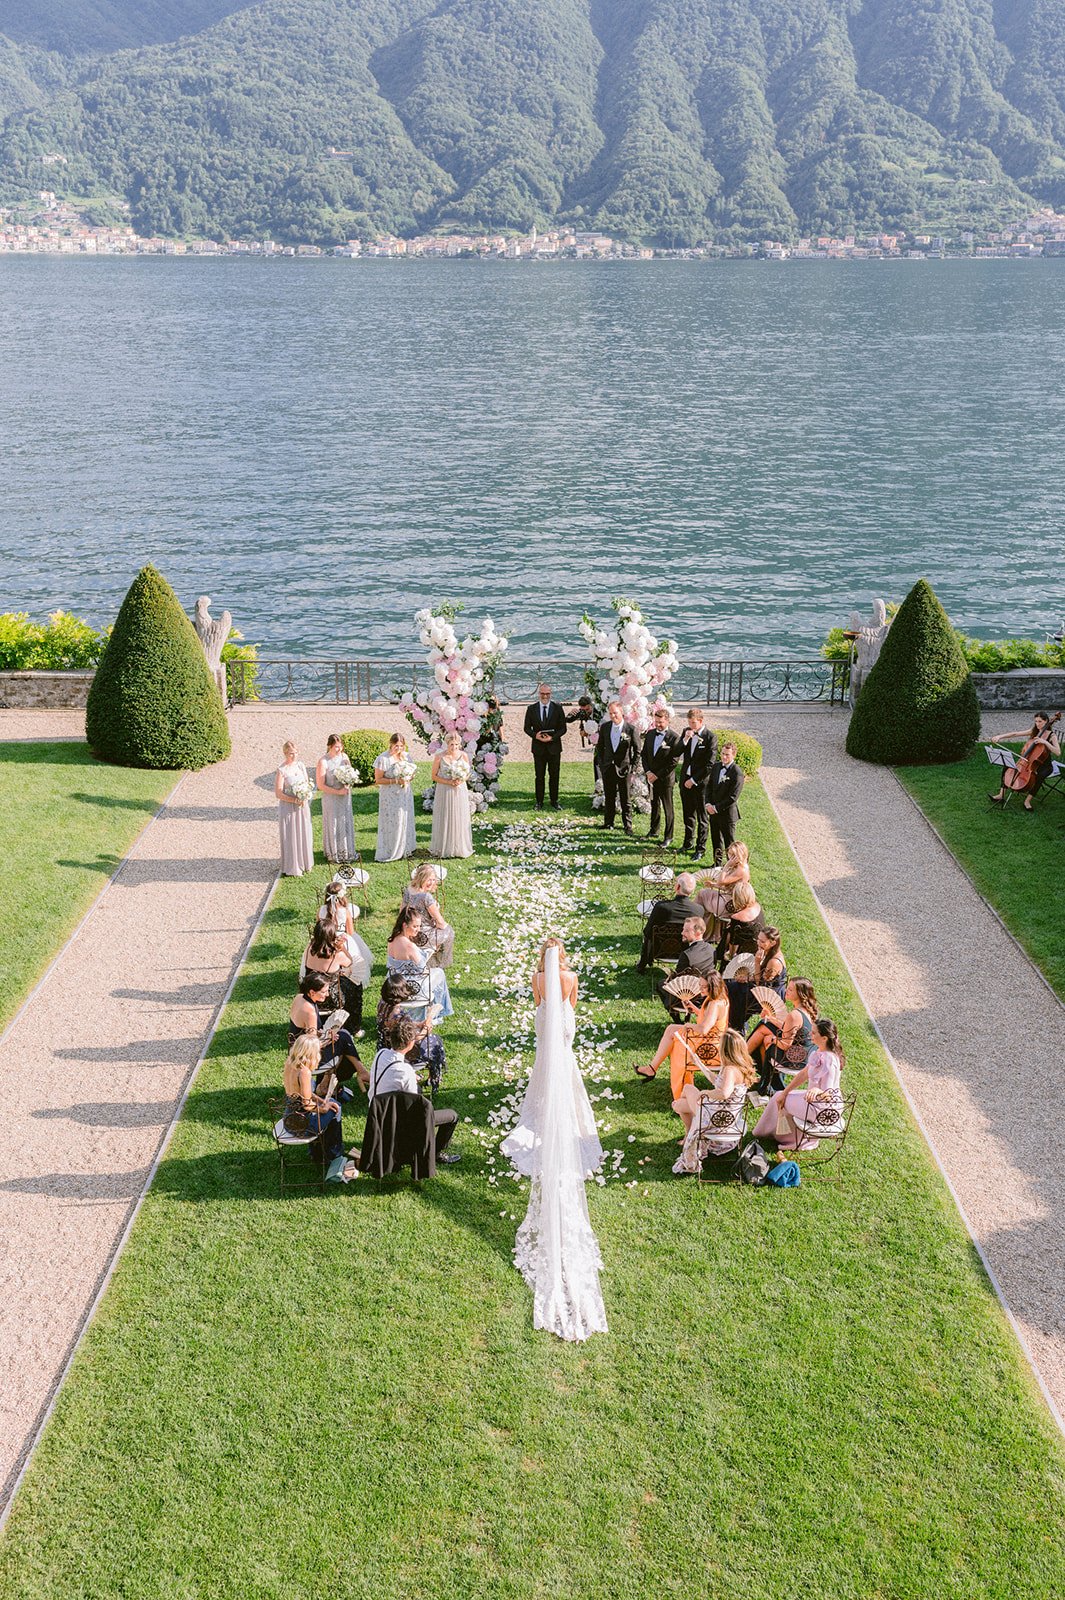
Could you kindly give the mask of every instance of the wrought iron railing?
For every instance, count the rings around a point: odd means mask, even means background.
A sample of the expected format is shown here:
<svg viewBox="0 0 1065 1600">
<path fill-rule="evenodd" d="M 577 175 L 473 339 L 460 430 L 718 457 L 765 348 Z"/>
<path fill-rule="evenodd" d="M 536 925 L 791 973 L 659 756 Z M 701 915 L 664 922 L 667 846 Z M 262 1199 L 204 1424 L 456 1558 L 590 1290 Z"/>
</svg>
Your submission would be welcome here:
<svg viewBox="0 0 1065 1600">
<path fill-rule="evenodd" d="M 232 661 L 227 664 L 230 698 L 239 704 L 251 701 L 369 705 L 390 703 L 399 693 L 428 691 L 434 680 L 425 661 L 384 661 L 262 657 L 255 661 Z M 783 658 L 775 660 L 717 660 L 683 663 L 669 685 L 673 702 L 713 706 L 797 703 L 837 706 L 846 704 L 850 677 L 850 662 Z M 572 703 L 585 689 L 586 661 L 543 658 L 536 660 L 505 660 L 496 673 L 495 690 L 502 704 L 532 702 L 540 681 L 549 682 L 557 699 Z"/>
</svg>

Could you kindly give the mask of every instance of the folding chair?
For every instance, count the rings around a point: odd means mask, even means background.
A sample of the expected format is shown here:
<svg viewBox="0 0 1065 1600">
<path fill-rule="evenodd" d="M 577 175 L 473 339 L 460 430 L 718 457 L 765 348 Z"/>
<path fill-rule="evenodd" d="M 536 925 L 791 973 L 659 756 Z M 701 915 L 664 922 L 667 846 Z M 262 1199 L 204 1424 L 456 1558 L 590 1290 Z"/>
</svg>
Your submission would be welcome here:
<svg viewBox="0 0 1065 1600">
<path fill-rule="evenodd" d="M 656 978 L 655 969 L 657 965 L 675 964 L 683 948 L 682 929 L 675 925 L 667 925 L 663 927 L 656 927 L 651 930 L 650 949 L 650 992 L 654 995 L 656 988 Z"/>
<path fill-rule="evenodd" d="M 699 1162 L 697 1173 L 697 1184 L 704 1182 L 706 1162 L 729 1163 L 728 1176 L 735 1175 L 740 1155 L 748 1137 L 746 1115 L 747 1103 L 745 1094 L 741 1101 L 736 1095 L 731 1102 L 716 1102 L 706 1098 L 701 1098 L 697 1122 L 697 1138 L 700 1148 L 703 1137 L 721 1139 L 735 1135 L 735 1144 L 722 1151 L 709 1149 Z"/>
<path fill-rule="evenodd" d="M 315 1175 L 304 1179 L 288 1180 L 289 1189 L 317 1187 L 324 1193 L 326 1184 L 324 1163 L 315 1163 L 310 1155 L 310 1148 L 319 1136 L 315 1133 L 297 1134 L 288 1132 L 284 1126 L 285 1101 L 274 1099 L 267 1103 L 273 1120 L 271 1131 L 279 1159 L 280 1177 L 280 1193 L 283 1198 L 286 1191 L 286 1157 L 299 1148 L 308 1150 L 308 1158 Z"/>
<path fill-rule="evenodd" d="M 842 1184 L 840 1159 L 853 1116 L 857 1095 L 825 1101 L 807 1098 L 802 1116 L 798 1118 L 792 1116 L 801 1143 L 810 1138 L 818 1140 L 816 1151 L 786 1150 L 780 1152 L 788 1159 L 802 1159 L 802 1168 L 822 1177 L 828 1175 L 823 1169 L 833 1165 L 837 1181 Z"/>
</svg>

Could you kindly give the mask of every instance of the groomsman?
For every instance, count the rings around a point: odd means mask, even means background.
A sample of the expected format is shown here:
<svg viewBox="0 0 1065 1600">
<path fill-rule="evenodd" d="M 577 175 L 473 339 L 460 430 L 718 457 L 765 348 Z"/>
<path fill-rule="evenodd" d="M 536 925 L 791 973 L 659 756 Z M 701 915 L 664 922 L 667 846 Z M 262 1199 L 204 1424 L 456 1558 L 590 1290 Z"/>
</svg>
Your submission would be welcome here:
<svg viewBox="0 0 1065 1600">
<path fill-rule="evenodd" d="M 666 707 L 657 707 L 653 713 L 653 726 L 644 736 L 641 764 L 648 783 L 651 799 L 649 839 L 658 840 L 660 816 L 664 824 L 664 843 L 671 846 L 674 829 L 674 791 L 675 769 L 680 749 L 680 737 L 669 727 L 670 713 Z"/>
<path fill-rule="evenodd" d="M 609 718 L 601 725 L 597 745 L 597 754 L 604 787 L 605 807 L 603 827 L 613 829 L 617 805 L 620 805 L 624 832 L 631 836 L 633 832 L 631 817 L 630 778 L 638 760 L 635 727 L 625 721 L 621 702 L 613 701 L 608 705 Z"/>
<path fill-rule="evenodd" d="M 534 763 L 536 810 L 544 809 L 545 778 L 549 780 L 550 805 L 552 809 L 559 809 L 558 793 L 562 742 L 566 729 L 566 717 L 563 707 L 552 700 L 550 685 L 542 682 L 538 687 L 538 700 L 528 707 L 524 721 L 524 733 L 532 740 L 532 755 Z"/>
<path fill-rule="evenodd" d="M 709 820 L 706 809 L 705 788 L 710 768 L 716 757 L 716 741 L 713 732 L 705 727 L 702 709 L 692 708 L 687 712 L 686 727 L 682 736 L 678 772 L 684 824 L 684 852 L 693 854 L 693 859 L 700 859 L 705 852 Z"/>
<path fill-rule="evenodd" d="M 745 780 L 745 775 L 736 763 L 736 746 L 729 741 L 721 745 L 720 759 L 710 767 L 706 788 L 706 809 L 709 819 L 714 862 L 721 864 L 730 845 L 734 842 L 736 825 L 740 818 L 737 801 Z"/>
</svg>

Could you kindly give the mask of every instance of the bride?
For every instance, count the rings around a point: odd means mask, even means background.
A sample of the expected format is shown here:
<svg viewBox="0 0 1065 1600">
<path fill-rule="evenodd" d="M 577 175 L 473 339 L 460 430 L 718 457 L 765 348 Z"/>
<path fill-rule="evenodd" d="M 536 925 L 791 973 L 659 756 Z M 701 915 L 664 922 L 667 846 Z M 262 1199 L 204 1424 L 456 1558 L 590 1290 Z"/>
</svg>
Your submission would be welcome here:
<svg viewBox="0 0 1065 1600">
<path fill-rule="evenodd" d="M 515 1262 L 534 1294 L 534 1325 L 568 1340 L 583 1340 L 596 1331 L 608 1331 L 599 1281 L 601 1255 L 589 1219 L 584 1183 L 604 1158 L 592 1109 L 573 1051 L 577 978 L 569 969 L 563 942 L 554 936 L 544 941 L 532 985 L 536 1008 L 536 1057 L 516 1127 L 502 1144 L 502 1153 L 532 1181 L 528 1211 L 516 1237 Z"/>
</svg>

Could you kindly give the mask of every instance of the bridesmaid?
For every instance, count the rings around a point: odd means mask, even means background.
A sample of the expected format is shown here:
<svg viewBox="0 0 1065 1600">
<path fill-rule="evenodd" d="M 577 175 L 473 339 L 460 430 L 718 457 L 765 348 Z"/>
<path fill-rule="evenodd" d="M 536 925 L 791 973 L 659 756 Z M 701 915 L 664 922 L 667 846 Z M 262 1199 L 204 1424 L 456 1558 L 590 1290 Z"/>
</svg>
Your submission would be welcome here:
<svg viewBox="0 0 1065 1600">
<path fill-rule="evenodd" d="M 400 732 L 391 736 L 387 752 L 374 761 L 374 777 L 379 795 L 378 831 L 375 858 L 378 862 L 397 860 L 410 855 L 416 847 L 414 802 L 410 776 L 405 774 L 404 769 L 410 762 L 405 738 Z"/>
<path fill-rule="evenodd" d="M 282 876 L 299 876 L 313 869 L 313 844 L 310 803 L 311 786 L 306 767 L 299 758 L 295 745 L 287 740 L 283 747 L 283 761 L 275 775 L 275 794 L 278 800 Z"/>
<path fill-rule="evenodd" d="M 326 753 L 316 764 L 316 785 L 322 797 L 322 824 L 323 850 L 327 861 L 331 863 L 351 862 L 355 855 L 355 839 L 350 788 L 338 783 L 336 779 L 337 767 L 349 765 L 339 735 L 331 734 L 327 741 Z"/>
<path fill-rule="evenodd" d="M 435 792 L 430 850 L 437 858 L 465 858 L 473 855 L 473 846 L 470 801 L 467 781 L 471 772 L 470 761 L 464 753 L 461 736 L 453 732 L 446 738 L 444 750 L 435 756 L 430 777 L 436 786 Z"/>
</svg>

